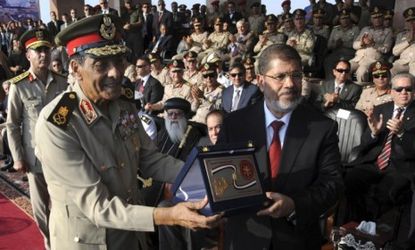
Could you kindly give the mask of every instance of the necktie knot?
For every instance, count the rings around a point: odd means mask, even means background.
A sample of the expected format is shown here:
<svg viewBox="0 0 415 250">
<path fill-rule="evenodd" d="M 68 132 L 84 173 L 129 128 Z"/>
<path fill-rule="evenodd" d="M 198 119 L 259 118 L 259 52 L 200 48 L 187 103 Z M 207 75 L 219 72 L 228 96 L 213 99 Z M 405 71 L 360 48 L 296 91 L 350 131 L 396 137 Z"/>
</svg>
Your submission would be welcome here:
<svg viewBox="0 0 415 250">
<path fill-rule="evenodd" d="M 395 118 L 399 119 L 404 110 L 404 108 L 400 107 L 398 109 L 397 107 Z"/>
<path fill-rule="evenodd" d="M 284 122 L 275 120 L 275 121 L 272 122 L 271 125 L 273 127 L 274 133 L 275 133 L 279 132 L 280 128 L 284 125 Z"/>
</svg>

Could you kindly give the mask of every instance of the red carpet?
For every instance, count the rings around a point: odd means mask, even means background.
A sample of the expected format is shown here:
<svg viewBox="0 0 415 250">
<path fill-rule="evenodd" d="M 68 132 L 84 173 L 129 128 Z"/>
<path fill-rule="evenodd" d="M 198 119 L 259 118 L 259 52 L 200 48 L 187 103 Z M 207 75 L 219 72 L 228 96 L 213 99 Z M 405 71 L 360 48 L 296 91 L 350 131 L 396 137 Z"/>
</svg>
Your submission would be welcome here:
<svg viewBox="0 0 415 250">
<path fill-rule="evenodd" d="M 44 250 L 43 240 L 41 235 L 35 223 L 31 217 L 30 217 L 13 203 L 6 197 L 0 192 L 0 250 L 25 250 L 29 249 L 34 250 Z"/>
</svg>

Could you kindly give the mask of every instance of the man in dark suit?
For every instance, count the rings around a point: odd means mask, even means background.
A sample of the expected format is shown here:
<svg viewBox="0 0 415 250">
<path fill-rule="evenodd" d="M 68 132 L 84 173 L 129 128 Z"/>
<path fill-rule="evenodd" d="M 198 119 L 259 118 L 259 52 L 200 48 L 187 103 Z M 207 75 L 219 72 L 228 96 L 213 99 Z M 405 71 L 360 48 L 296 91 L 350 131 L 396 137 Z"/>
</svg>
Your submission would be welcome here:
<svg viewBox="0 0 415 250">
<path fill-rule="evenodd" d="M 153 14 L 151 13 L 150 4 L 146 3 L 142 3 L 142 21 L 143 19 L 142 27 L 141 32 L 142 30 L 143 42 L 143 47 L 144 51 L 146 51 L 153 40 Z"/>
<path fill-rule="evenodd" d="M 47 25 L 48 30 L 51 36 L 53 37 L 57 36 L 55 35 L 60 32 L 60 28 L 63 23 L 62 21 L 58 19 L 55 11 L 51 11 L 50 14 L 51 20 Z"/>
<path fill-rule="evenodd" d="M 264 50 L 259 59 L 259 70 L 258 85 L 264 93 L 264 101 L 229 114 L 225 119 L 218 138 L 218 144 L 224 144 L 234 142 L 244 143 L 251 141 L 257 149 L 255 153 L 265 191 L 272 204 L 256 213 L 243 214 L 230 217 L 225 225 L 224 240 L 224 249 L 271 249 L 300 250 L 321 249 L 321 237 L 319 225 L 319 217 L 334 205 L 342 191 L 343 185 L 339 171 L 340 163 L 336 123 L 310 108 L 300 103 L 302 76 L 301 59 L 297 51 L 288 45 L 271 45 Z M 274 129 L 279 132 L 274 134 Z"/>
<path fill-rule="evenodd" d="M 155 38 L 155 42 L 152 47 L 151 52 L 154 53 L 158 54 L 162 59 L 170 59 L 175 53 L 172 36 L 169 32 L 169 31 L 166 25 L 162 24 L 160 26 L 160 32 L 156 39 Z"/>
<path fill-rule="evenodd" d="M 414 100 L 415 77 L 409 74 L 398 74 L 392 78 L 392 87 L 391 94 L 393 102 L 386 103 L 375 107 L 368 117 L 368 127 L 363 136 L 361 146 L 357 149 L 361 153 L 361 157 L 357 158 L 346 171 L 345 177 L 346 195 L 347 202 L 350 209 L 345 209 L 351 213 L 345 215 L 344 223 L 350 220 L 359 221 L 363 219 L 368 220 L 373 220 L 376 215 L 378 208 L 368 207 L 365 202 L 369 189 L 374 186 L 376 187 L 374 193 L 371 198 L 383 205 L 395 204 L 399 199 L 401 194 L 408 193 L 410 189 L 411 178 L 414 178 L 415 168 L 415 105 Z M 411 214 L 415 214 L 414 210 Z"/>
<path fill-rule="evenodd" d="M 229 74 L 232 85 L 228 87 L 223 91 L 222 96 L 221 108 L 228 113 L 245 107 L 249 105 L 253 104 L 262 98 L 262 94 L 259 88 L 255 85 L 249 83 L 245 81 L 245 69 L 243 65 L 239 63 L 236 63 L 232 65 L 231 64 Z"/>
<path fill-rule="evenodd" d="M 236 11 L 236 7 L 234 2 L 230 1 L 227 3 L 228 11 L 223 16 L 223 22 L 229 23 L 228 24 L 228 31 L 233 34 L 234 34 L 237 32 L 236 25 L 237 21 L 238 21 L 243 18 L 242 14 L 240 12 Z"/>
<path fill-rule="evenodd" d="M 164 94 L 164 88 L 158 80 L 151 76 L 151 67 L 150 60 L 146 57 L 142 57 L 137 60 L 136 64 L 136 68 L 137 74 L 139 78 L 135 91 L 135 96 L 140 97 L 142 106 L 146 109 L 147 104 L 152 104 L 156 103 L 162 99 Z"/>
<path fill-rule="evenodd" d="M 118 16 L 118 11 L 114 9 L 109 7 L 108 2 L 108 0 L 100 0 L 99 3 L 99 4 L 101 8 L 100 12 L 98 13 L 101 14 L 111 14 L 117 16 Z"/>
<path fill-rule="evenodd" d="M 158 3 L 158 27 L 159 27 L 163 24 L 169 30 L 173 29 L 172 28 L 173 22 L 173 16 L 171 12 L 165 9 L 165 4 L 164 0 L 159 0 Z M 160 32 L 159 29 L 158 32 Z"/>
<path fill-rule="evenodd" d="M 360 97 L 362 90 L 361 86 L 356 84 L 350 80 L 350 69 L 351 69 L 349 61 L 342 59 L 340 59 L 335 65 L 332 71 L 335 79 L 324 81 L 320 88 L 320 92 L 317 98 L 316 103 L 317 107 L 323 111 L 332 108 L 354 109 Z"/>
</svg>

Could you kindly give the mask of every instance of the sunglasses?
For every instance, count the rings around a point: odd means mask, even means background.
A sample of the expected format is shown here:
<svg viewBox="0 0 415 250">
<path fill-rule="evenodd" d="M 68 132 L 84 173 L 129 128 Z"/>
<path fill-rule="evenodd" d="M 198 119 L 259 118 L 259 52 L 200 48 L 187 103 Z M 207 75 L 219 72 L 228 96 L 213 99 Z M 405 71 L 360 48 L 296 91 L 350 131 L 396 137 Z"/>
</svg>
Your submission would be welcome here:
<svg viewBox="0 0 415 250">
<path fill-rule="evenodd" d="M 213 73 L 208 74 L 204 75 L 203 74 L 203 78 L 207 79 L 208 78 L 214 78 L 217 76 Z"/>
<path fill-rule="evenodd" d="M 380 78 L 388 78 L 387 74 L 373 74 L 373 76 L 372 74 L 373 78 L 377 79 Z"/>
<path fill-rule="evenodd" d="M 146 66 L 147 65 L 136 65 L 136 68 L 142 68 Z"/>
<path fill-rule="evenodd" d="M 235 78 L 237 76 L 242 77 L 243 75 L 243 73 L 230 73 L 230 76 Z"/>
<path fill-rule="evenodd" d="M 339 73 L 349 73 L 350 71 L 350 69 L 334 69 Z"/>
<path fill-rule="evenodd" d="M 394 88 L 393 89 L 393 90 L 400 93 L 401 92 L 404 90 L 407 92 L 412 92 L 412 87 L 396 87 Z"/>
</svg>

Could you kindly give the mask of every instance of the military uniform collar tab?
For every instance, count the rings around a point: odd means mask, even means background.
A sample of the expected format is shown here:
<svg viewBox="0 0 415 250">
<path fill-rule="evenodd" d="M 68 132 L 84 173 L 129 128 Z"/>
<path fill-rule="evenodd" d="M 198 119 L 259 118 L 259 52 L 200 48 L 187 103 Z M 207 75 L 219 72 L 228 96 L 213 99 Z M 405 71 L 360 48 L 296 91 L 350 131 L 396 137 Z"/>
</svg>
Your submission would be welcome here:
<svg viewBox="0 0 415 250">
<path fill-rule="evenodd" d="M 89 126 L 93 124 L 97 119 L 98 117 L 98 115 L 94 106 L 88 99 L 82 98 L 81 97 L 79 105 L 79 109 L 85 121 Z"/>
</svg>

